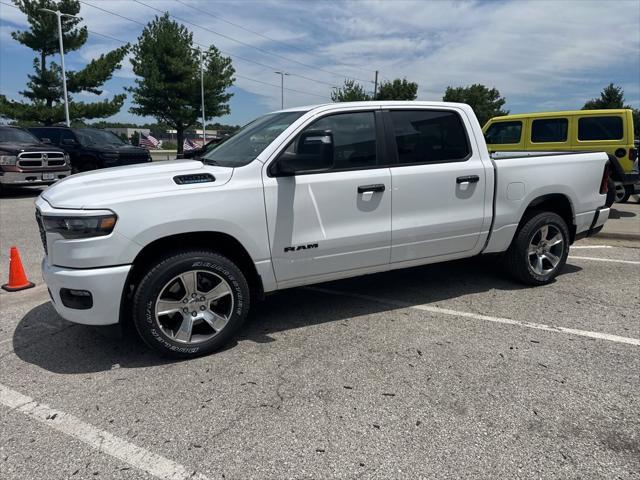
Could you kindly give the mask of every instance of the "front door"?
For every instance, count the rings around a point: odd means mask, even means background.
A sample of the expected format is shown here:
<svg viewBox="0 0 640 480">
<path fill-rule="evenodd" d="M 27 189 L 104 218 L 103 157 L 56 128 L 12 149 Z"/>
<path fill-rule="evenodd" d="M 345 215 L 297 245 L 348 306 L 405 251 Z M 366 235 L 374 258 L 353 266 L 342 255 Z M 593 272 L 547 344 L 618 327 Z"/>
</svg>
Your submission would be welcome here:
<svg viewBox="0 0 640 480">
<path fill-rule="evenodd" d="M 284 153 L 297 154 L 304 149 L 306 170 L 291 176 L 272 176 L 269 164 L 263 172 L 267 217 L 273 265 L 277 281 L 281 284 L 301 283 L 303 279 L 385 264 L 389 262 L 391 239 L 391 176 L 389 167 L 380 167 L 382 151 L 376 140 L 376 118 L 372 110 L 328 115 L 311 123 L 288 146 Z M 309 130 L 327 132 L 332 136 L 332 145 L 327 156 L 327 151 L 314 153 L 314 148 L 303 145 L 299 140 Z"/>
<path fill-rule="evenodd" d="M 485 217 L 490 218 L 491 211 L 485 213 L 485 193 L 486 187 L 485 168 L 477 149 L 472 149 L 472 144 L 466 133 L 470 126 L 457 110 L 410 109 L 385 112 L 386 127 L 391 143 L 395 145 L 397 163 L 391 168 L 393 189 L 391 262 L 411 261 L 425 258 L 452 255 L 473 250 L 477 247 L 482 230 L 486 230 Z"/>
</svg>

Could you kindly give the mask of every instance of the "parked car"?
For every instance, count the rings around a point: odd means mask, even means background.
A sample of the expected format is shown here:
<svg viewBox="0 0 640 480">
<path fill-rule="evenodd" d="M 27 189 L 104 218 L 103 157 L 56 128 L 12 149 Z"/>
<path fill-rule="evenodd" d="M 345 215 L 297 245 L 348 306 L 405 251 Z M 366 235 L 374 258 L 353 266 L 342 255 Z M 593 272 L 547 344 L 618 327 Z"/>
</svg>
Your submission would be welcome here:
<svg viewBox="0 0 640 480">
<path fill-rule="evenodd" d="M 63 150 L 44 144 L 29 132 L 21 128 L 6 126 L 0 126 L 0 189 L 7 186 L 49 185 L 70 175 L 69 157 Z"/>
<path fill-rule="evenodd" d="M 46 254 L 42 270 L 57 312 L 66 319 L 80 324 L 105 325 L 132 320 L 143 340 L 166 356 L 190 357 L 211 352 L 225 344 L 243 323 L 253 302 L 266 292 L 372 273 L 487 254 L 502 254 L 514 279 L 529 285 L 548 285 L 563 268 L 573 241 L 601 230 L 610 213 L 605 206 L 608 156 L 603 151 L 491 159 L 479 123 L 468 104 L 395 101 L 340 103 L 290 109 L 268 114 L 249 124 L 198 161 L 175 161 L 139 167 L 125 167 L 73 176 L 43 192 L 35 203 Z"/>
<path fill-rule="evenodd" d="M 528 151 L 532 152 L 549 151 L 604 151 L 609 154 L 611 169 L 611 189 L 609 205 L 616 201 L 625 203 L 635 190 L 640 192 L 640 177 L 633 167 L 635 161 L 638 157 L 638 148 L 634 143 L 634 127 L 632 109 L 610 109 L 608 110 L 588 110 L 533 113 L 502 116 L 490 119 L 483 128 L 489 151 Z"/>
<path fill-rule="evenodd" d="M 28 129 L 43 141 L 59 147 L 66 151 L 70 157 L 72 172 L 76 173 L 111 167 L 150 162 L 152 157 L 147 149 L 127 144 L 119 137 L 110 131 L 90 128 L 72 128 L 56 126 L 49 127 L 32 127 Z"/>
</svg>

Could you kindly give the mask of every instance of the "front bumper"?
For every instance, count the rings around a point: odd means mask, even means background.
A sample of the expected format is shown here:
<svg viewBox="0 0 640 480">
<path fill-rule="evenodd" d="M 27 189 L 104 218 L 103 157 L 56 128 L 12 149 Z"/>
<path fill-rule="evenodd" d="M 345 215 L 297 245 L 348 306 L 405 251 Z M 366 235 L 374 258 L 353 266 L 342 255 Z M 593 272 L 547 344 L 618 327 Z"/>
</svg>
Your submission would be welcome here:
<svg viewBox="0 0 640 480">
<path fill-rule="evenodd" d="M 45 257 L 42 264 L 43 277 L 48 287 L 55 308 L 60 316 L 71 322 L 88 325 L 109 325 L 118 323 L 122 296 L 124 287 L 131 265 L 127 265 L 92 269 L 77 269 L 49 266 Z M 65 307 L 59 293 L 62 289 L 83 290 L 91 293 L 93 300 L 92 308 L 86 309 L 80 309 Z"/>
<path fill-rule="evenodd" d="M 11 172 L 5 171 L 0 174 L 0 184 L 11 186 L 42 185 L 49 185 L 61 179 L 68 177 L 71 173 L 69 169 L 63 170 L 40 172 Z M 52 179 L 43 180 L 43 175 L 53 175 Z"/>
</svg>

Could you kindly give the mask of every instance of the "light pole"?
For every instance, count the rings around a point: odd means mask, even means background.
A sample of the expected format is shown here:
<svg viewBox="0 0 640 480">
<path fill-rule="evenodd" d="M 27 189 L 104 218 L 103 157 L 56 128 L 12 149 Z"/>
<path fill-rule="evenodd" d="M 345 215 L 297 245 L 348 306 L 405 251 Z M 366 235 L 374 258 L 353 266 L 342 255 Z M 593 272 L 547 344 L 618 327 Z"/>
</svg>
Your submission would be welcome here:
<svg viewBox="0 0 640 480">
<path fill-rule="evenodd" d="M 200 67 L 201 99 L 201 106 L 202 114 L 201 119 L 202 125 L 202 129 L 203 147 L 206 143 L 206 137 L 205 112 L 205 107 L 204 84 L 204 57 L 206 54 L 199 45 L 197 49 L 199 56 Z"/>
<path fill-rule="evenodd" d="M 273 73 L 279 74 L 281 77 L 281 109 L 284 109 L 284 76 L 287 76 L 291 74 L 281 71 L 276 71 Z"/>
<path fill-rule="evenodd" d="M 61 65 L 63 85 L 64 102 L 66 123 L 67 127 L 71 126 L 70 125 L 69 108 L 68 101 L 65 66 L 64 58 L 63 39 L 61 17 L 63 16 L 73 18 L 77 18 L 75 16 L 63 13 L 58 10 L 53 10 L 42 8 L 39 10 L 54 14 L 55 14 L 57 18 L 58 31 L 59 39 L 59 46 L 61 58 Z"/>
</svg>

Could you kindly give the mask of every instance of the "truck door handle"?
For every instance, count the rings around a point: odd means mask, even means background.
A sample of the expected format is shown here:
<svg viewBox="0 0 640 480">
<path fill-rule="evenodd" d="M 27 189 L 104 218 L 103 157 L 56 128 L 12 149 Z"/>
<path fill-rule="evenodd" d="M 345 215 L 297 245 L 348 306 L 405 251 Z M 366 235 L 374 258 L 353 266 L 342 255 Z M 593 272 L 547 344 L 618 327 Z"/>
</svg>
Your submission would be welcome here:
<svg viewBox="0 0 640 480">
<path fill-rule="evenodd" d="M 468 176 L 463 176 L 457 177 L 456 182 L 457 184 L 468 183 L 476 183 L 480 180 L 478 175 L 470 175 Z"/>
<path fill-rule="evenodd" d="M 371 185 L 363 185 L 358 187 L 358 193 L 375 192 L 384 192 L 385 190 L 385 185 L 383 184 L 373 184 Z"/>
</svg>

